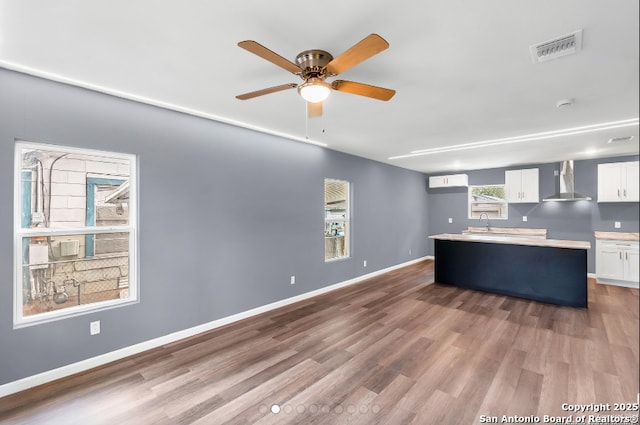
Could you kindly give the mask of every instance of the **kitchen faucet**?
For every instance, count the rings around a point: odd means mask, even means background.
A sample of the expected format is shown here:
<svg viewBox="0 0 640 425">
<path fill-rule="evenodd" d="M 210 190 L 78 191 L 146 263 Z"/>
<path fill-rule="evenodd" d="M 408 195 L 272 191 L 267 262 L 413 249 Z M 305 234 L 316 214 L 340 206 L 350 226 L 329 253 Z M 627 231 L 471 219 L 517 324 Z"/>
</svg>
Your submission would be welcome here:
<svg viewBox="0 0 640 425">
<path fill-rule="evenodd" d="M 487 213 L 484 212 L 480 214 L 479 220 L 482 221 L 483 217 L 483 215 L 486 220 L 486 224 L 485 227 L 486 231 L 489 231 L 490 229 L 489 217 Z"/>
</svg>

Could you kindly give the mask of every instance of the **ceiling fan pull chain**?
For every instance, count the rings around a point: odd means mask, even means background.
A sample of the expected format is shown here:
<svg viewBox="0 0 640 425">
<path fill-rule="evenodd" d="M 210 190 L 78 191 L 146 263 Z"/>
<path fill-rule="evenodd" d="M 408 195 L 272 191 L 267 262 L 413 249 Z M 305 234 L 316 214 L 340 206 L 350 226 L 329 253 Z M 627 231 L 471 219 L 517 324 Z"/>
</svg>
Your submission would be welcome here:
<svg viewBox="0 0 640 425">
<path fill-rule="evenodd" d="M 308 141 L 309 137 L 309 115 L 308 110 L 309 112 L 309 107 L 308 102 L 305 102 L 305 137 Z"/>
<path fill-rule="evenodd" d="M 325 131 L 325 117 L 324 115 L 325 114 L 321 115 L 321 130 L 322 134 L 324 135 Z M 323 108 L 324 110 L 324 105 Z"/>
</svg>

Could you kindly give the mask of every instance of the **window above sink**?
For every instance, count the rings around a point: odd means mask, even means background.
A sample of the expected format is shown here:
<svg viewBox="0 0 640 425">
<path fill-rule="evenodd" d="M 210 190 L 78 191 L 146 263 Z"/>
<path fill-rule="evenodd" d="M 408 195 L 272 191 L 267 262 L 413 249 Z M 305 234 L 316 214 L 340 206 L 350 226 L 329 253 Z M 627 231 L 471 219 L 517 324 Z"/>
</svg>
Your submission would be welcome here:
<svg viewBox="0 0 640 425">
<path fill-rule="evenodd" d="M 481 217 L 491 219 L 508 219 L 508 205 L 506 197 L 505 185 L 499 185 L 479 185 L 469 186 L 468 195 L 468 219 L 480 219 Z"/>
</svg>

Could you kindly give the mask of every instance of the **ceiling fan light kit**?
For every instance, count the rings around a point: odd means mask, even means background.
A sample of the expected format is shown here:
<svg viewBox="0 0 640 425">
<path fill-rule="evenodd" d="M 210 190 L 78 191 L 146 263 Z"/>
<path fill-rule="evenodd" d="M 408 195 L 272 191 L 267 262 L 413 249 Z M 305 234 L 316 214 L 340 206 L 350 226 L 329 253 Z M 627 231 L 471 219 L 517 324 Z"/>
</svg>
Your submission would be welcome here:
<svg viewBox="0 0 640 425">
<path fill-rule="evenodd" d="M 304 83 L 298 87 L 298 91 L 302 98 L 309 102 L 314 103 L 321 102 L 327 99 L 330 94 L 331 86 L 319 78 L 314 77 L 309 79 Z"/>
<path fill-rule="evenodd" d="M 265 59 L 299 77 L 305 82 L 299 85 L 291 83 L 251 92 L 236 96 L 237 99 L 246 100 L 260 96 L 293 88 L 297 88 L 301 97 L 307 101 L 308 117 L 316 117 L 322 115 L 322 102 L 328 97 L 332 90 L 340 91 L 380 100 L 387 101 L 395 94 L 395 90 L 350 81 L 336 80 L 331 83 L 325 82 L 326 78 L 335 76 L 349 69 L 389 47 L 389 43 L 377 34 L 371 34 L 334 59 L 330 53 L 323 50 L 315 49 L 303 51 L 296 56 L 296 64 L 252 40 L 246 40 L 238 43 L 238 46 Z"/>
</svg>

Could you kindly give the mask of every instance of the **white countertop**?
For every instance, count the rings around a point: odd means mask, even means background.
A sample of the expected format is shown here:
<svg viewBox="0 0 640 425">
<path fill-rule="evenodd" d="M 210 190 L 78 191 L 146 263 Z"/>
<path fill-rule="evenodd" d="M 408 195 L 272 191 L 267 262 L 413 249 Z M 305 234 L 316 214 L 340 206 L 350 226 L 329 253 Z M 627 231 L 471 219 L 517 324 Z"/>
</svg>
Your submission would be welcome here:
<svg viewBox="0 0 640 425">
<path fill-rule="evenodd" d="M 587 250 L 591 248 L 591 243 L 587 241 L 563 240 L 535 238 L 520 237 L 491 235 L 485 234 L 441 234 L 429 236 L 430 239 L 473 242 L 494 243 L 532 246 L 549 247 Z"/>
</svg>

